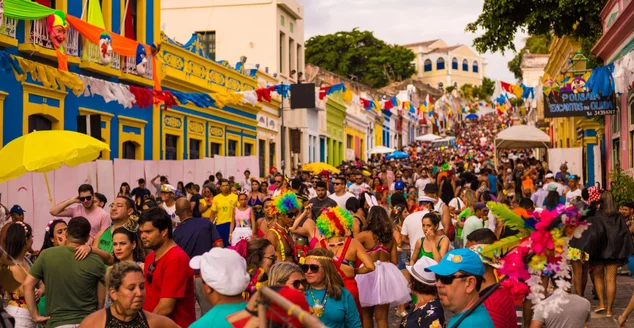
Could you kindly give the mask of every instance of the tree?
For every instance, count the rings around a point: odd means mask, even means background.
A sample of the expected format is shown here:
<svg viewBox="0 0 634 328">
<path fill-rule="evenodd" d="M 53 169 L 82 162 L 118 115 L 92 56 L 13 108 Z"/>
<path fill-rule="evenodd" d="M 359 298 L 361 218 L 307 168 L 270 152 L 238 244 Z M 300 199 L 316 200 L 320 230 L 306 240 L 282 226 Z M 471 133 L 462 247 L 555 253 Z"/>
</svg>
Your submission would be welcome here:
<svg viewBox="0 0 634 328">
<path fill-rule="evenodd" d="M 591 53 L 591 48 L 602 35 L 602 25 L 600 13 L 608 0 L 485 0 L 482 12 L 476 21 L 468 24 L 466 28 L 467 32 L 478 33 L 483 29 L 485 33 L 474 39 L 473 46 L 481 53 L 499 51 L 503 53 L 507 50 L 516 51 L 513 43 L 515 35 L 518 30 L 526 31 L 531 35 L 543 35 L 551 33 L 558 37 L 567 36 L 577 40 L 582 44 L 582 53 L 589 58 L 588 69 L 601 64 Z"/>
<path fill-rule="evenodd" d="M 381 88 L 393 82 L 405 80 L 415 74 L 415 68 L 411 63 L 415 58 L 415 54 L 410 50 L 398 45 L 390 45 L 378 39 L 369 31 L 360 31 L 356 28 L 351 31 L 343 31 L 332 34 L 315 36 L 307 40 L 305 49 L 306 62 L 346 77 L 351 78 L 375 88 Z"/>
<path fill-rule="evenodd" d="M 489 100 L 489 98 L 493 95 L 495 88 L 495 81 L 492 80 L 486 77 L 484 77 L 481 86 L 474 86 L 472 92 L 472 97 L 479 100 Z"/>
<path fill-rule="evenodd" d="M 622 169 L 617 165 L 617 169 L 612 171 L 610 175 L 611 184 L 610 189 L 612 192 L 616 203 L 619 207 L 625 203 L 634 199 L 634 179 L 622 171 Z"/>
<path fill-rule="evenodd" d="M 460 86 L 460 94 L 463 99 L 467 101 L 471 101 L 474 97 L 473 93 L 474 89 L 473 85 L 467 83 Z"/>
<path fill-rule="evenodd" d="M 517 80 L 522 81 L 523 77 L 523 72 L 521 68 L 522 60 L 523 56 L 527 51 L 533 54 L 549 54 L 549 47 L 552 38 L 550 34 L 546 34 L 544 35 L 533 35 L 528 37 L 525 41 L 525 45 L 516 55 L 507 65 L 509 69 L 514 75 Z"/>
</svg>

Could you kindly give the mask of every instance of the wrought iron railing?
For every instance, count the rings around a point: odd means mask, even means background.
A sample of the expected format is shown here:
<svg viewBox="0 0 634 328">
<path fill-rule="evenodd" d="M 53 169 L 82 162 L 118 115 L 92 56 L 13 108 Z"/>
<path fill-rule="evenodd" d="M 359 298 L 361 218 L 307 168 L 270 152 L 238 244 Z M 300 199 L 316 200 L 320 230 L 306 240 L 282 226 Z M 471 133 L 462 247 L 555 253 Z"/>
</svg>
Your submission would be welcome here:
<svg viewBox="0 0 634 328">
<path fill-rule="evenodd" d="M 0 34 L 2 34 L 8 36 L 12 38 L 16 38 L 16 36 L 17 20 L 15 19 L 4 16 L 4 21 L 2 25 L 0 27 Z"/>
<path fill-rule="evenodd" d="M 89 41 L 85 41 L 82 51 L 82 61 L 87 61 L 102 64 L 101 54 L 101 50 L 100 46 L 96 44 Z M 108 64 L 108 68 L 109 67 L 116 70 L 121 70 L 121 57 L 119 54 L 112 52 L 112 56 L 110 64 Z"/>
<path fill-rule="evenodd" d="M 34 44 L 46 48 L 53 49 L 53 46 L 50 40 L 48 32 L 47 27 L 46 19 L 37 20 L 31 21 L 31 28 L 27 38 L 26 43 Z M 67 38 L 66 43 L 66 51 L 67 55 L 72 56 L 79 57 L 79 35 L 78 31 L 71 26 L 68 30 Z"/>
<path fill-rule="evenodd" d="M 133 57 L 122 57 L 122 72 L 125 73 L 132 74 L 146 78 L 150 80 L 154 79 L 153 78 L 152 65 L 152 57 L 149 55 L 147 56 L 146 71 L 144 74 L 139 74 L 136 67 L 136 59 Z"/>
</svg>

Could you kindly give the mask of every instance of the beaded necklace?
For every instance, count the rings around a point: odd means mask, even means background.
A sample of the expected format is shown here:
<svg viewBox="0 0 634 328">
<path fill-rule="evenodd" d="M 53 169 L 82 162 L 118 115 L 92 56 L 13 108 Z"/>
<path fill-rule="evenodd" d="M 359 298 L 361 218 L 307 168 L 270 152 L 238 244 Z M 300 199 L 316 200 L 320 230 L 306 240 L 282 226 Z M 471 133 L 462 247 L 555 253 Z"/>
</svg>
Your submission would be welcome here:
<svg viewBox="0 0 634 328">
<path fill-rule="evenodd" d="M 311 313 L 320 318 L 322 317 L 325 311 L 325 307 L 327 302 L 327 290 L 325 293 L 321 301 L 317 300 L 314 295 L 313 292 L 313 288 L 310 289 L 310 294 L 313 301 L 313 305 L 311 308 Z"/>
</svg>

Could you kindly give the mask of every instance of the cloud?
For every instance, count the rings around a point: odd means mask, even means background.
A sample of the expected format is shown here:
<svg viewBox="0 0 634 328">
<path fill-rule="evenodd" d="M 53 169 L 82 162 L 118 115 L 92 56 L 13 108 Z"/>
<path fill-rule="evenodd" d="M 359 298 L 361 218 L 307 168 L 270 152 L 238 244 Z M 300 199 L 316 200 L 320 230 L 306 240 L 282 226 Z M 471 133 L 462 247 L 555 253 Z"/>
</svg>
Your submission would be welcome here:
<svg viewBox="0 0 634 328">
<path fill-rule="evenodd" d="M 463 31 L 467 24 L 476 20 L 481 11 L 484 0 L 424 0 L 300 0 L 304 4 L 305 22 L 305 36 L 307 40 L 312 36 L 350 30 L 356 27 L 362 30 L 373 31 L 376 37 L 393 44 L 403 44 L 435 39 L 443 39 L 448 45 L 465 44 L 471 47 L 473 39 L 479 35 Z M 513 74 L 507 69 L 507 64 L 514 56 L 514 52 L 508 51 L 503 56 L 500 52 L 493 54 L 489 53 L 483 54 L 487 62 L 485 72 L 488 77 L 508 81 L 515 81 Z M 516 48 L 520 49 L 524 45 L 525 33 L 517 33 L 515 41 Z"/>
</svg>

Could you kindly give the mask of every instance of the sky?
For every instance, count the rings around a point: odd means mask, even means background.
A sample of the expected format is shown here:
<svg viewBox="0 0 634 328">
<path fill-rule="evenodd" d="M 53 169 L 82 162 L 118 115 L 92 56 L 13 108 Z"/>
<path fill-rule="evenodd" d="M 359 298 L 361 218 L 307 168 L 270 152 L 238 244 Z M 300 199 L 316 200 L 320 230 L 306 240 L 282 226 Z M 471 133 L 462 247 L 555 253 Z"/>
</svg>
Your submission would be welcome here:
<svg viewBox="0 0 634 328">
<path fill-rule="evenodd" d="M 479 35 L 463 31 L 467 24 L 476 20 L 482 9 L 483 0 L 302 0 L 298 1 L 304 5 L 305 40 L 316 35 L 329 34 L 341 31 L 349 31 L 356 27 L 362 30 L 373 31 L 376 37 L 392 44 L 405 44 L 437 39 L 442 39 L 450 46 L 460 44 L 468 45 L 473 51 L 472 40 Z M 513 74 L 507 69 L 507 64 L 515 55 L 512 51 L 508 51 L 503 55 L 499 53 L 485 53 L 486 63 L 485 75 L 493 80 L 515 81 Z M 518 32 L 515 39 L 515 49 L 522 49 L 527 34 Z"/>
</svg>

